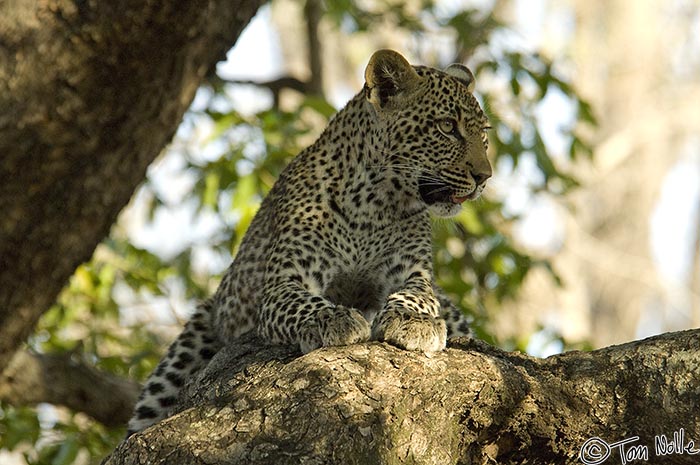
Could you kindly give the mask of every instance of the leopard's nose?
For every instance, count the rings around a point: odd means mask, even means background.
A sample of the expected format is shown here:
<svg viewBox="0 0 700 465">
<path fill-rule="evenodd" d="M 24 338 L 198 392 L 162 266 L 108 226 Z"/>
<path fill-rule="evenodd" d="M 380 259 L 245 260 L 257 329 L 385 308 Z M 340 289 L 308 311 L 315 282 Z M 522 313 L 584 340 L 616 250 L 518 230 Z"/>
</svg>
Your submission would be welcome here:
<svg viewBox="0 0 700 465">
<path fill-rule="evenodd" d="M 476 184 L 479 185 L 483 184 L 487 179 L 491 177 L 492 174 L 490 170 L 488 171 L 470 171 L 470 173 Z"/>
</svg>

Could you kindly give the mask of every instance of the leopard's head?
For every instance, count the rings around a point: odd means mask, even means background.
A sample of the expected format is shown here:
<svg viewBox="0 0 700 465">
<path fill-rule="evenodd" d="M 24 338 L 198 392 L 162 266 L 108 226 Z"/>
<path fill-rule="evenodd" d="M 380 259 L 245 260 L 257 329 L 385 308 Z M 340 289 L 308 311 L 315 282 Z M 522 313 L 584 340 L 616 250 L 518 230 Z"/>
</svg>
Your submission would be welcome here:
<svg viewBox="0 0 700 465">
<path fill-rule="evenodd" d="M 459 64 L 450 65 L 444 71 L 422 66 L 412 66 L 399 53 L 389 50 L 380 50 L 373 55 L 365 71 L 365 96 L 372 109 L 376 138 L 374 142 L 381 154 L 383 164 L 395 177 L 392 182 L 400 184 L 407 194 L 415 196 L 436 216 L 449 217 L 459 213 L 462 202 L 478 198 L 492 172 L 487 156 L 487 137 L 488 121 L 473 93 L 474 77 L 469 69 Z"/>
</svg>

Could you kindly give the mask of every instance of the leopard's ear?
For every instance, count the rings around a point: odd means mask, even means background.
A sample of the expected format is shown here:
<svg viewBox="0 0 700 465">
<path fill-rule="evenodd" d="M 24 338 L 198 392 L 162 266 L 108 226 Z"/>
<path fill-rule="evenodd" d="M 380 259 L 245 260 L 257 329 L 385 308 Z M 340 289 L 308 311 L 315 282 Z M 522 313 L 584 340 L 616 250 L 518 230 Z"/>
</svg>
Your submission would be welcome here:
<svg viewBox="0 0 700 465">
<path fill-rule="evenodd" d="M 376 51 L 372 56 L 365 70 L 365 90 L 367 98 L 372 104 L 384 109 L 393 99 L 412 90 L 418 85 L 420 78 L 414 69 L 402 55 L 392 50 L 385 50 Z"/>
<path fill-rule="evenodd" d="M 475 85 L 475 78 L 473 74 L 466 66 L 459 64 L 455 63 L 450 65 L 444 70 L 446 74 L 448 74 L 456 78 L 466 86 L 468 91 L 471 93 L 474 91 Z"/>
</svg>

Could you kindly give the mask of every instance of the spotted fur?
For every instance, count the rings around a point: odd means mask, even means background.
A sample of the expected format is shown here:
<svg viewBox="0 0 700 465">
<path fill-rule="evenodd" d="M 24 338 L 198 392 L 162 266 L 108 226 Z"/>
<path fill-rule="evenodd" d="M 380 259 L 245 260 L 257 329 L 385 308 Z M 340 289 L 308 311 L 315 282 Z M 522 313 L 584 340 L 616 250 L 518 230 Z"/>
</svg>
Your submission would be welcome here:
<svg viewBox="0 0 700 465">
<path fill-rule="evenodd" d="M 466 334 L 470 331 L 460 312 L 438 289 L 433 279 L 430 213 L 447 218 L 459 212 L 462 202 L 478 197 L 492 171 L 486 156 L 486 118 L 472 92 L 475 78 L 465 66 L 453 65 L 443 71 L 410 64 L 397 52 L 382 50 L 375 53 L 366 68 L 364 88 L 333 119 L 315 143 L 298 155 L 286 168 L 262 204 L 216 293 L 199 307 L 148 380 L 129 424 L 130 435 L 166 417 L 185 381 L 204 366 L 223 345 L 253 328 L 269 342 L 296 345 L 305 353 L 323 346 L 345 345 L 372 340 L 384 341 L 404 349 L 428 352 L 443 350 L 448 336 Z"/>
</svg>

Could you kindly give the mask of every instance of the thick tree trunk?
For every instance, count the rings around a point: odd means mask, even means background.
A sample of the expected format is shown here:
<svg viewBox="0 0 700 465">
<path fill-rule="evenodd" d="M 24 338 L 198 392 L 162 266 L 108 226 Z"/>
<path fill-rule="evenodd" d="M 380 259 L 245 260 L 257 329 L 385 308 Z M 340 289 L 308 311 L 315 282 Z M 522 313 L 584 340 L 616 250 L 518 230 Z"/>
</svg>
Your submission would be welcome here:
<svg viewBox="0 0 700 465">
<path fill-rule="evenodd" d="M 194 0 L 151 2 L 143 0 L 117 0 L 90 2 L 66 0 L 14 0 L 0 4 L 0 213 L 0 370 L 6 366 L 13 353 L 30 332 L 39 316 L 48 308 L 77 265 L 88 259 L 144 176 L 147 167 L 173 135 L 203 78 L 231 47 L 260 4 L 262 0 Z"/>
<path fill-rule="evenodd" d="M 429 357 L 376 343 L 318 350 L 302 357 L 287 348 L 262 346 L 252 338 L 222 351 L 181 397 L 181 412 L 123 442 L 105 464 L 362 464 L 550 464 L 581 463 L 579 455 L 585 443 L 586 464 L 600 463 L 608 444 L 630 439 L 620 446 L 610 446 L 610 463 L 620 463 L 619 451 L 648 459 L 639 463 L 698 464 L 700 448 L 700 417 L 697 404 L 700 397 L 700 329 L 664 335 L 588 353 L 572 352 L 542 360 L 502 351 L 477 341 L 454 341 L 446 351 Z M 656 448 L 682 437 L 683 447 L 658 456 Z"/>
</svg>

